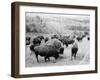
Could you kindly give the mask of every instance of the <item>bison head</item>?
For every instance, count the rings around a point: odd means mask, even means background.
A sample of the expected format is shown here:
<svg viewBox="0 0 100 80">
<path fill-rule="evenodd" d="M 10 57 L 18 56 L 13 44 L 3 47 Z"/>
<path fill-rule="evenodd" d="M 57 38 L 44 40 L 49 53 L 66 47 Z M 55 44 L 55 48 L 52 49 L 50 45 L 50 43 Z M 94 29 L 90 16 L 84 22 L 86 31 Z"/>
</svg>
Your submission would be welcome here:
<svg viewBox="0 0 100 80">
<path fill-rule="evenodd" d="M 64 49 L 65 48 L 61 47 L 56 51 L 60 54 L 63 54 L 64 50 Z"/>
</svg>

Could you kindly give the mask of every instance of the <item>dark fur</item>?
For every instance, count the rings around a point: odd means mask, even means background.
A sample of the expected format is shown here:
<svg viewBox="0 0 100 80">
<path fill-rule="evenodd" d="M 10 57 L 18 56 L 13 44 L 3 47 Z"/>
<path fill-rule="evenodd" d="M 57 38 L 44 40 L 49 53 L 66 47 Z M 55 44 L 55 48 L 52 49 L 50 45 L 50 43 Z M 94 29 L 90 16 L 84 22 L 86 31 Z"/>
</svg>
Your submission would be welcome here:
<svg viewBox="0 0 100 80">
<path fill-rule="evenodd" d="M 54 34 L 56 35 L 51 36 L 51 39 L 58 39 L 59 38 L 58 35 Z"/>
<path fill-rule="evenodd" d="M 74 43 L 74 40 L 69 38 L 69 36 L 65 36 L 61 39 L 60 40 L 61 42 L 66 45 L 67 48 L 68 46 L 69 45 Z"/>
<path fill-rule="evenodd" d="M 43 39 L 45 38 L 42 36 L 37 36 L 37 37 L 33 39 L 33 44 L 35 45 L 39 44 L 39 46 L 42 40 Z"/>
<path fill-rule="evenodd" d="M 50 39 L 47 37 L 44 39 L 45 41 L 46 42 Z"/>
<path fill-rule="evenodd" d="M 83 37 L 78 37 L 76 38 L 78 41 L 82 41 Z"/>
<path fill-rule="evenodd" d="M 58 53 L 56 49 L 54 48 L 56 47 L 46 45 L 44 46 L 35 46 L 37 47 L 31 46 L 32 51 L 36 52 L 35 53 L 35 57 L 36 55 L 37 62 L 39 62 L 38 57 L 39 54 L 42 58 L 43 56 L 46 62 L 47 58 L 49 61 L 49 57 L 55 57 L 53 58 L 57 59 L 59 55 L 59 51 Z"/>
<path fill-rule="evenodd" d="M 74 42 L 74 40 L 68 40 L 68 44 L 73 44 Z"/>
<path fill-rule="evenodd" d="M 36 37 L 41 39 L 41 40 L 45 38 L 42 36 L 41 36 Z"/>
<path fill-rule="evenodd" d="M 63 54 L 64 49 L 61 45 L 61 42 L 57 39 L 51 39 L 51 40 L 44 44 L 39 44 L 41 45 L 37 44 L 39 45 L 31 45 L 30 48 L 31 51 L 34 51 L 36 56 L 37 62 L 39 62 L 38 58 L 38 54 L 39 55 L 45 58 L 45 62 L 47 59 L 50 60 L 49 57 L 54 57 L 56 60 L 58 58 L 59 54 Z"/>
<path fill-rule="evenodd" d="M 77 47 L 72 47 L 71 52 L 72 50 L 71 61 L 74 56 L 74 59 L 76 59 L 76 56 L 78 49 Z"/>
<path fill-rule="evenodd" d="M 87 37 L 87 40 L 90 40 L 90 37 Z"/>
</svg>

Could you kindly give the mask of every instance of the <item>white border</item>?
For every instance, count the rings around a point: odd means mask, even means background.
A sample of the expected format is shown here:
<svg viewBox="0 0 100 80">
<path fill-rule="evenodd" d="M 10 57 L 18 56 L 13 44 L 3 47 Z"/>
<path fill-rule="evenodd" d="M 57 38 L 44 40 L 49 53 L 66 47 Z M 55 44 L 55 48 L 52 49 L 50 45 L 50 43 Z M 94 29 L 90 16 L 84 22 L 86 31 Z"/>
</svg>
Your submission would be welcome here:
<svg viewBox="0 0 100 80">
<path fill-rule="evenodd" d="M 67 8 L 66 9 L 64 8 L 60 8 L 44 7 L 37 7 L 33 6 L 35 7 L 27 6 L 20 6 L 20 27 L 19 25 L 20 31 L 20 49 L 19 54 L 20 58 L 19 58 L 20 60 L 19 65 L 20 63 L 20 68 L 19 66 L 20 72 L 18 73 L 23 74 L 31 74 L 46 73 L 61 72 L 67 72 L 80 71 L 95 70 L 95 11 L 93 10 L 73 9 L 69 8 L 71 9 Z M 26 68 L 25 65 L 25 12 L 41 12 L 56 13 L 63 13 L 74 14 L 78 14 L 76 13 L 81 14 L 86 14 L 90 15 L 90 39 L 91 37 L 90 44 L 90 64 L 88 65 L 82 65 L 66 66 L 61 66 L 45 67 L 46 68 L 42 67 L 38 67 Z"/>
</svg>

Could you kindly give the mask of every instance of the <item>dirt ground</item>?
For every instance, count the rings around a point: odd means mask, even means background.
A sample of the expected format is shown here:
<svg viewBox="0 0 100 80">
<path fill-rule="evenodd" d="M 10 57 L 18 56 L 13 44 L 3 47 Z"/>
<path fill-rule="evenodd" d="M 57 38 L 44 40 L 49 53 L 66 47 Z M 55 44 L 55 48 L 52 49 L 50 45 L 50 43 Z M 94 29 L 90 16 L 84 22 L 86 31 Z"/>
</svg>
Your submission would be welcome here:
<svg viewBox="0 0 100 80">
<path fill-rule="evenodd" d="M 81 42 L 78 42 L 78 51 L 77 55 L 76 60 L 71 60 L 71 49 L 72 45 L 71 45 L 67 47 L 68 48 L 64 47 L 65 49 L 64 50 L 64 54 L 60 55 L 55 64 L 54 61 L 55 59 L 52 57 L 50 57 L 50 61 L 46 62 L 45 63 L 44 57 L 39 56 L 38 59 L 39 57 L 39 62 L 38 64 L 34 53 L 33 51 L 31 55 L 31 52 L 29 48 L 30 45 L 26 46 L 25 61 L 25 66 L 27 67 L 42 66 L 58 66 L 62 65 L 60 66 L 65 65 L 88 65 L 90 62 L 90 41 L 87 40 L 87 37 L 86 37 L 84 38 L 83 39 Z"/>
</svg>

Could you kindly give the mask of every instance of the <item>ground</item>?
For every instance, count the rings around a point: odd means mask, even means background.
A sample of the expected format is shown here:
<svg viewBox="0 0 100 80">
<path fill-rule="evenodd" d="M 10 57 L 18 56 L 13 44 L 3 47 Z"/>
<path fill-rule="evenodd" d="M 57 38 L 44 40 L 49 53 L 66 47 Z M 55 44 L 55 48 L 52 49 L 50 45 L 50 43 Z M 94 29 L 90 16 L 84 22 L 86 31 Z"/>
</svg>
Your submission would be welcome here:
<svg viewBox="0 0 100 80">
<path fill-rule="evenodd" d="M 88 65 L 90 62 L 90 41 L 87 40 L 87 37 L 86 37 L 82 39 L 84 40 L 80 41 L 82 42 L 78 42 L 78 51 L 77 55 L 76 60 L 71 60 L 71 49 L 72 45 L 71 45 L 67 47 L 68 48 L 64 47 L 65 49 L 64 50 L 64 54 L 60 55 L 55 64 L 54 62 L 54 58 L 52 57 L 50 57 L 50 61 L 46 62 L 45 63 L 44 57 L 39 56 L 39 64 L 37 61 L 34 53 L 33 51 L 31 55 L 31 52 L 29 48 L 30 45 L 26 46 L 25 61 L 26 66 L 25 64 L 26 67 L 43 66 L 58 66 L 62 65 L 60 66 L 65 65 Z"/>
</svg>

